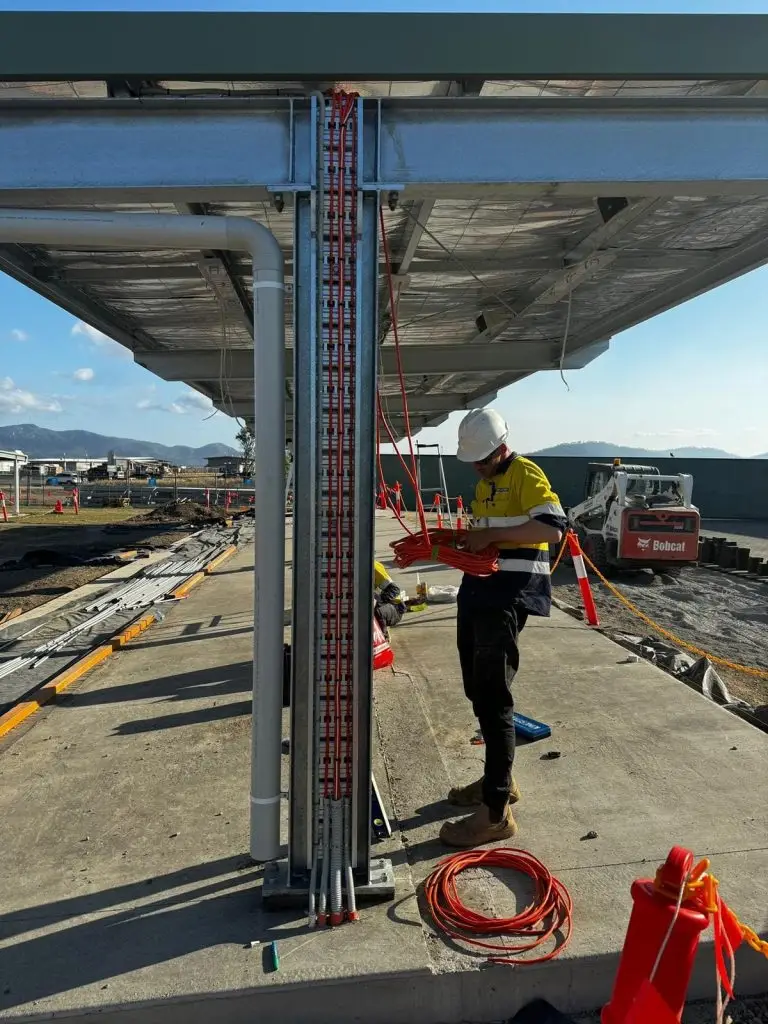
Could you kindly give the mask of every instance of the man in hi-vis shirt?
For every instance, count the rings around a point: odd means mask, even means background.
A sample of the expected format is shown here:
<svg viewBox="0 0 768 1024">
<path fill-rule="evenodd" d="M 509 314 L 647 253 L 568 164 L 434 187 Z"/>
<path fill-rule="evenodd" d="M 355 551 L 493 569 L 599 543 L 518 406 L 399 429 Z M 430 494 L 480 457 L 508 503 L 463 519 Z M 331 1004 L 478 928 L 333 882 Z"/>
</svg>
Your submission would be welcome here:
<svg viewBox="0 0 768 1024">
<path fill-rule="evenodd" d="M 469 847 L 507 839 L 518 831 L 510 807 L 520 799 L 520 791 L 512 775 L 515 747 L 512 684 L 519 667 L 518 637 L 529 615 L 549 616 L 551 603 L 549 544 L 561 541 L 567 522 L 559 500 L 539 466 L 509 449 L 506 443 L 509 431 L 504 418 L 493 409 L 470 410 L 459 426 L 457 459 L 473 465 L 480 477 L 472 505 L 473 525 L 462 541 L 465 549 L 476 553 L 492 545 L 499 549 L 498 571 L 484 578 L 465 574 L 458 594 L 457 621 L 457 643 L 465 694 L 471 702 L 485 742 L 484 776 L 470 785 L 451 789 L 448 800 L 456 806 L 476 809 L 470 816 L 443 825 L 439 838 L 450 846 Z"/>
</svg>

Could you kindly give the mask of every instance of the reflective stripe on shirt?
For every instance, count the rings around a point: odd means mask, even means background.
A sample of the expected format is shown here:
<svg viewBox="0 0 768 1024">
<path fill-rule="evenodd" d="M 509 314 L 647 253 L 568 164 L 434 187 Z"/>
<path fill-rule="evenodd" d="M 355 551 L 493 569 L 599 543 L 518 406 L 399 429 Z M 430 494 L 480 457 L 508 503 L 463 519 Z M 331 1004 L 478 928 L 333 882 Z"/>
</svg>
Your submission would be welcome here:
<svg viewBox="0 0 768 1024">
<path fill-rule="evenodd" d="M 529 517 L 545 516 L 543 515 L 565 518 L 564 510 L 560 504 L 551 503 L 547 503 L 531 508 L 528 512 Z"/>
<path fill-rule="evenodd" d="M 512 572 L 525 573 L 533 575 L 550 575 L 550 566 L 548 560 L 535 560 L 524 558 L 512 558 L 502 557 L 498 559 L 498 570 L 504 572 Z"/>
<path fill-rule="evenodd" d="M 492 529 L 513 527 L 521 525 L 530 521 L 529 515 L 519 515 L 521 516 L 503 517 L 482 517 L 475 522 L 479 528 L 490 528 Z"/>
</svg>

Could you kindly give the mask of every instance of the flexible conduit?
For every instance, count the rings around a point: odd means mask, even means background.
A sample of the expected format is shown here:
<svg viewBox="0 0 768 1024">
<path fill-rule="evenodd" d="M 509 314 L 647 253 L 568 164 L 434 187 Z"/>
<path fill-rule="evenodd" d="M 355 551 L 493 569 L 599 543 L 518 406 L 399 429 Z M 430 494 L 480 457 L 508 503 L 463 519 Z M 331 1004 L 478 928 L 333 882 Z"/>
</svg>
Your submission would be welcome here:
<svg viewBox="0 0 768 1024">
<path fill-rule="evenodd" d="M 256 568 L 255 573 L 254 654 L 250 820 L 251 830 L 250 852 L 254 861 L 277 859 L 280 849 L 280 773 L 282 701 L 284 589 L 284 492 L 285 410 L 284 263 L 278 240 L 264 226 L 246 218 L 151 214 L 8 209 L 0 213 L 0 242 L 86 248 L 216 250 L 248 252 L 253 261 L 255 420 L 255 489 L 259 497 L 259 512 L 255 525 Z"/>
</svg>

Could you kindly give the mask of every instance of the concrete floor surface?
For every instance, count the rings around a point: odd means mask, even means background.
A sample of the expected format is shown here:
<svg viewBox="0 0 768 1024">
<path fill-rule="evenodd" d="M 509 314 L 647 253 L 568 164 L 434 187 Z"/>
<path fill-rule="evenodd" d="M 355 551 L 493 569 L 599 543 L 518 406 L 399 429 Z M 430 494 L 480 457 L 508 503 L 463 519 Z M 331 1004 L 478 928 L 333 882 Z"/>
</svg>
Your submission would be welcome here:
<svg viewBox="0 0 768 1024">
<path fill-rule="evenodd" d="M 518 709 L 553 725 L 552 739 L 520 748 L 516 771 L 523 789 L 517 845 L 534 851 L 569 886 L 575 902 L 573 944 L 560 959 L 542 967 L 489 967 L 435 935 L 421 917 L 417 888 L 443 851 L 434 839 L 449 810 L 443 799 L 449 784 L 468 782 L 481 772 L 482 748 L 470 744 L 476 726 L 461 691 L 454 647 L 454 607 L 444 606 L 408 616 L 393 634 L 397 672 L 377 675 L 375 774 L 398 827 L 392 840 L 375 851 L 392 858 L 398 887 L 394 903 L 365 909 L 361 924 L 310 933 L 300 913 L 266 914 L 260 908 L 261 869 L 247 859 L 253 548 L 243 550 L 155 627 L 89 677 L 71 694 L 0 744 L 0 1020 L 49 1019 L 52 1013 L 124 1024 L 270 1021 L 453 1024 L 507 1019 L 532 998 L 542 995 L 571 1013 L 600 1006 L 609 991 L 629 912 L 629 884 L 638 875 L 651 874 L 675 842 L 711 857 L 725 897 L 744 920 L 763 933 L 768 923 L 766 737 L 646 664 L 623 664 L 626 652 L 562 614 L 534 623 L 523 635 L 523 665 L 517 690 Z M 481 876 L 468 880 L 464 896 L 477 906 L 508 914 L 528 890 L 519 880 Z M 748 950 L 739 963 L 741 992 L 768 992 L 768 965 Z M 697 998 L 712 995 L 711 951 L 703 950 L 693 987 Z M 264 946 L 274 937 L 280 940 L 282 969 L 270 973 Z M 378 518 L 380 553 L 397 534 L 390 521 Z M 456 579 L 452 572 L 428 566 L 422 577 L 434 582 Z M 542 754 L 556 748 L 561 758 L 542 761 Z M 411 571 L 397 578 L 414 590 Z"/>
</svg>

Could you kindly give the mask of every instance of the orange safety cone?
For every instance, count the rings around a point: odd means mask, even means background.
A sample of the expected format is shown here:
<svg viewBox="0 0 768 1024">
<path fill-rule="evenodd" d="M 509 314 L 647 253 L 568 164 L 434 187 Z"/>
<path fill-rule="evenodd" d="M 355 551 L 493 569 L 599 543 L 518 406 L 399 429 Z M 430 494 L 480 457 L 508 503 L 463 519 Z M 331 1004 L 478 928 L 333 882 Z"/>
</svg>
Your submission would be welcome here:
<svg viewBox="0 0 768 1024">
<path fill-rule="evenodd" d="M 55 514 L 59 515 L 63 515 L 64 511 L 61 499 L 57 499 L 53 512 Z"/>
<path fill-rule="evenodd" d="M 459 531 L 464 529 L 464 511 L 463 500 L 460 495 L 457 499 L 457 512 L 456 529 Z"/>
<path fill-rule="evenodd" d="M 394 653 L 388 640 L 376 616 L 374 614 L 373 625 L 373 666 L 374 670 L 380 670 L 391 666 L 394 661 Z"/>
<path fill-rule="evenodd" d="M 402 507 L 401 484 L 397 481 L 394 486 L 395 496 L 395 511 L 398 518 L 402 512 Z"/>
<path fill-rule="evenodd" d="M 8 514 L 6 505 L 6 501 L 4 492 L 0 491 L 0 506 L 2 513 L 3 521 L 7 523 L 8 521 Z"/>
<path fill-rule="evenodd" d="M 442 508 L 442 498 L 440 494 L 436 494 L 434 499 L 433 506 L 436 510 L 437 514 L 437 529 L 442 529 L 443 525 Z"/>
<path fill-rule="evenodd" d="M 584 606 L 586 621 L 588 625 L 596 627 L 600 624 L 585 565 L 577 536 L 573 531 L 569 531 L 567 535 L 569 550 L 574 566 L 581 595 Z"/>
</svg>

